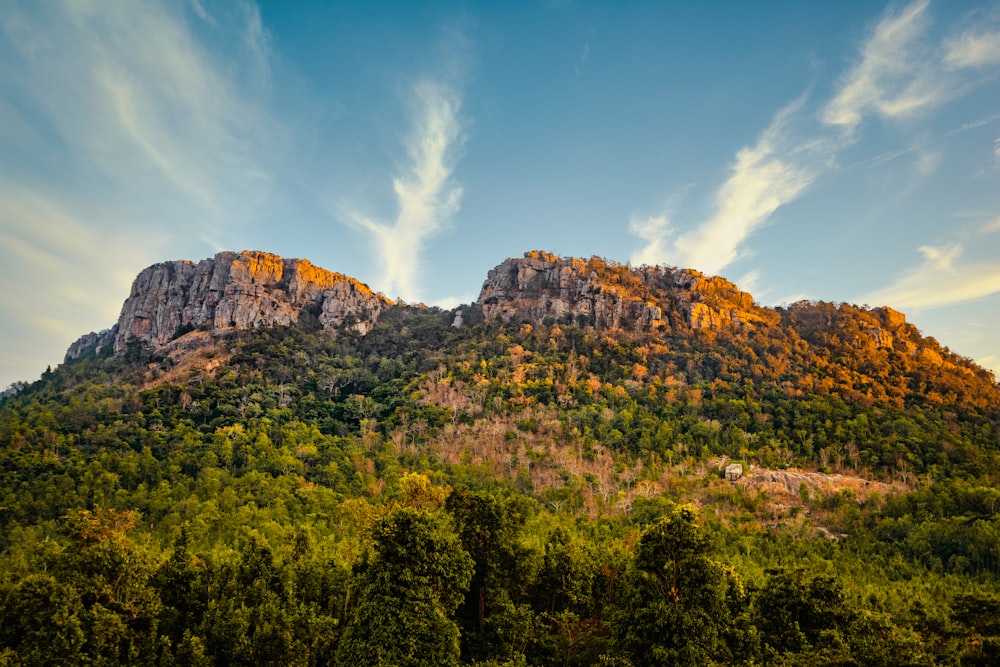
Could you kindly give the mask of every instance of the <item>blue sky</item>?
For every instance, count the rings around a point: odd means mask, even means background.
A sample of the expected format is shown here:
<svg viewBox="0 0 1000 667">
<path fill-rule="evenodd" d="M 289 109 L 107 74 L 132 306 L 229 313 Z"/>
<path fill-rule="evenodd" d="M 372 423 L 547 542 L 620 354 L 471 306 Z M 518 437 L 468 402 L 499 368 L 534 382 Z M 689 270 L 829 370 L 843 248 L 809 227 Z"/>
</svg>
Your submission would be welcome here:
<svg viewBox="0 0 1000 667">
<path fill-rule="evenodd" d="M 137 271 L 160 260 L 205 258 L 220 250 L 262 249 L 352 275 L 395 298 L 447 306 L 474 300 L 490 267 L 530 249 L 637 264 L 670 264 L 726 276 L 769 306 L 810 299 L 893 306 L 950 349 L 1000 371 L 1000 3 L 984 1 L 837 2 L 443 2 L 435 3 L 164 0 L 0 0 L 0 384 L 35 379 L 78 335 L 112 325 Z"/>
</svg>

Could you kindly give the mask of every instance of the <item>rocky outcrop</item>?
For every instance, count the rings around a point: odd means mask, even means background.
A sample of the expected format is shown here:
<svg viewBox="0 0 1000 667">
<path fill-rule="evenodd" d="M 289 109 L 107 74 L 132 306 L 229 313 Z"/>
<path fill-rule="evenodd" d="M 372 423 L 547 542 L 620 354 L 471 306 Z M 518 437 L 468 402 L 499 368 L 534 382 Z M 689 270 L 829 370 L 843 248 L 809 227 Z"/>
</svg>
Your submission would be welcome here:
<svg viewBox="0 0 1000 667">
<path fill-rule="evenodd" d="M 224 252 L 199 262 L 179 261 L 160 263 L 147 268 L 137 276 L 114 329 L 100 334 L 88 334 L 71 346 L 66 358 L 73 358 L 96 346 L 113 343 L 115 353 L 121 353 L 133 346 L 156 349 L 192 330 L 250 329 L 261 326 L 289 325 L 298 321 L 306 313 L 315 318 L 323 328 L 350 327 L 362 333 L 369 330 L 390 301 L 352 278 L 317 267 L 305 260 L 287 259 L 263 252 L 245 251 L 240 253 Z"/>
<path fill-rule="evenodd" d="M 755 467 L 751 466 L 751 470 L 737 482 L 745 489 L 763 490 L 774 496 L 785 496 L 789 498 L 800 498 L 804 489 L 810 493 L 828 497 L 844 490 L 850 490 L 858 501 L 863 501 L 874 492 L 885 494 L 904 490 L 896 486 L 882 482 L 841 474 L 828 474 L 791 469 L 785 470 L 775 470 Z"/>
<path fill-rule="evenodd" d="M 98 332 L 93 332 L 83 335 L 68 348 L 65 357 L 65 361 L 76 359 L 82 356 L 86 353 L 92 351 L 98 354 L 113 347 L 118 330 L 117 324 L 111 328 Z"/>
<path fill-rule="evenodd" d="M 646 267 L 634 268 L 597 258 L 587 260 L 559 257 L 545 252 L 533 251 L 518 259 L 509 259 L 489 272 L 477 301 L 487 318 L 566 321 L 598 328 L 620 328 L 638 331 L 700 329 L 751 329 L 758 325 L 778 322 L 778 313 L 755 305 L 752 297 L 722 278 L 706 276 L 698 271 L 665 267 Z"/>
<path fill-rule="evenodd" d="M 943 372 L 959 376 L 980 375 L 994 383 L 987 372 L 941 347 L 933 338 L 926 338 L 899 313 L 886 307 L 869 309 L 845 304 L 803 301 L 778 309 L 763 308 L 731 282 L 693 270 L 659 266 L 632 267 L 598 258 L 576 259 L 535 251 L 505 261 L 489 272 L 475 306 L 456 309 L 453 324 L 457 329 L 482 318 L 535 323 L 566 323 L 586 327 L 684 335 L 700 330 L 728 333 L 746 338 L 763 335 L 775 339 L 783 349 L 806 343 L 823 359 L 856 359 L 857 373 L 885 373 L 891 368 L 923 369 L 919 382 L 928 383 Z M 107 331 L 87 334 L 71 345 L 65 357 L 72 360 L 90 352 L 111 349 L 118 355 L 136 347 L 169 353 L 165 346 L 193 344 L 194 340 L 184 335 L 197 330 L 209 332 L 293 324 L 305 320 L 326 330 L 347 327 L 365 334 L 392 302 L 351 277 L 318 268 L 306 260 L 286 259 L 265 252 L 223 252 L 199 262 L 175 261 L 152 265 L 137 276 L 116 325 Z M 927 400 L 943 401 L 944 394 L 930 392 Z"/>
<path fill-rule="evenodd" d="M 839 304 L 820 301 L 800 301 L 790 305 L 784 312 L 785 320 L 805 339 L 813 344 L 836 349 L 851 349 L 854 353 L 869 354 L 892 351 L 934 367 L 947 366 L 964 373 L 969 371 L 965 364 L 949 361 L 938 342 L 932 338 L 924 337 L 914 325 L 906 321 L 905 315 L 886 306 L 868 309 L 844 303 Z"/>
</svg>

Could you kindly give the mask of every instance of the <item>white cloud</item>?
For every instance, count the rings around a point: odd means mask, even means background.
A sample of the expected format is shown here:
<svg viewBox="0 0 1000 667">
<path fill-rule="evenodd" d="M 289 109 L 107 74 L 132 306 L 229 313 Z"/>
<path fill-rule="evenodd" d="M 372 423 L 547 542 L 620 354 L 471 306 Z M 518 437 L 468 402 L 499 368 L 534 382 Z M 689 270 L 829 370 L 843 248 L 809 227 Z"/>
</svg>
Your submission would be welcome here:
<svg viewBox="0 0 1000 667">
<path fill-rule="evenodd" d="M 0 52 L 0 86 L 14 99 L 46 150 L 32 157 L 49 182 L 86 174 L 113 195 L 103 204 L 148 211 L 151 197 L 170 204 L 156 210 L 168 219 L 155 221 L 167 227 L 182 221 L 189 231 L 231 223 L 247 211 L 268 187 L 267 161 L 273 159 L 283 130 L 263 109 L 259 99 L 269 77 L 266 40 L 255 5 L 243 5 L 224 23 L 210 27 L 215 45 L 196 35 L 177 3 L 112 1 L 93 3 L 66 3 L 37 8 L 33 3 L 15 3 L 2 28 L 9 45 Z M 194 14 L 207 16 L 199 3 L 192 3 Z M 0 129 L 0 140 L 18 140 Z"/>
<path fill-rule="evenodd" d="M 974 129 L 997 122 L 1000 118 L 1000 114 L 994 114 L 989 116 L 972 121 L 967 122 L 958 127 L 947 132 L 945 136 L 949 137 Z"/>
<path fill-rule="evenodd" d="M 78 334 L 112 325 L 136 270 L 174 250 L 229 234 L 252 213 L 266 193 L 272 178 L 268 166 L 280 157 L 286 132 L 268 111 L 270 53 L 256 6 L 248 2 L 213 7 L 211 16 L 198 0 L 110 0 L 48 3 L 14 0 L 4 3 L 0 18 L 0 254 L 5 268 L 0 276 L 0 321 L 5 348 L 20 351 L 0 358 L 0 375 L 38 376 L 23 370 L 61 353 Z"/>
<path fill-rule="evenodd" d="M 811 183 L 815 176 L 813 170 L 802 164 L 797 164 L 790 154 L 782 154 L 771 141 L 773 126 L 753 148 L 746 147 L 738 152 L 729 178 L 722 186 L 716 197 L 716 212 L 709 220 L 692 233 L 686 234 L 678 239 L 677 246 L 685 257 L 688 264 L 710 273 L 715 273 L 739 258 L 741 244 L 754 230 L 763 224 L 778 208 L 794 199 Z"/>
<path fill-rule="evenodd" d="M 948 37 L 942 42 L 935 42 L 928 35 L 930 20 L 928 9 L 929 0 L 917 0 L 896 13 L 888 12 L 873 31 L 871 36 L 860 49 L 860 61 L 842 77 L 837 93 L 821 111 L 820 118 L 827 125 L 838 127 L 849 137 L 866 116 L 872 114 L 891 119 L 905 118 L 930 107 L 950 101 L 990 77 L 989 73 L 980 78 L 964 76 L 956 70 L 981 68 L 1000 63 L 1000 32 L 966 32 Z"/>
<path fill-rule="evenodd" d="M 632 263 L 673 263 L 715 274 L 746 255 L 746 239 L 764 225 L 778 209 L 799 197 L 814 181 L 834 164 L 837 155 L 858 142 L 858 129 L 867 115 L 897 120 L 954 98 L 969 90 L 976 81 L 962 79 L 955 73 L 946 71 L 945 58 L 964 63 L 984 63 L 992 57 L 993 32 L 949 41 L 947 47 L 928 38 L 928 0 L 916 0 L 898 11 L 886 13 L 859 48 L 859 60 L 841 78 L 832 97 L 819 109 L 819 126 L 803 132 L 805 95 L 777 113 L 754 146 L 744 146 L 736 155 L 729 176 L 716 193 L 712 216 L 684 232 L 664 215 L 630 220 L 629 231 L 646 243 L 631 256 Z M 938 169 L 943 152 L 919 148 L 892 149 L 864 163 L 869 167 L 915 152 L 915 169 L 923 177 Z M 961 127 L 960 132 L 996 120 L 991 116 Z M 994 150 L 1000 162 L 1000 139 Z"/>
<path fill-rule="evenodd" d="M 930 61 L 920 41 L 926 28 L 928 0 L 916 0 L 897 14 L 887 14 L 877 26 L 860 51 L 861 59 L 842 79 L 837 93 L 821 112 L 820 117 L 824 123 L 841 128 L 849 134 L 859 125 L 866 114 L 873 112 L 885 117 L 895 118 L 905 116 L 942 99 L 944 90 L 932 72 L 924 68 Z"/>
<path fill-rule="evenodd" d="M 751 270 L 735 281 L 735 284 L 743 291 L 754 295 L 761 277 L 759 270 Z"/>
<path fill-rule="evenodd" d="M 995 378 L 1000 378 L 1000 355 L 986 355 L 975 360 L 975 363 L 984 368 L 993 372 Z"/>
<path fill-rule="evenodd" d="M 810 295 L 803 292 L 795 293 L 777 299 L 774 302 L 776 306 L 786 308 L 798 302 L 811 300 Z"/>
<path fill-rule="evenodd" d="M 117 320 L 118 312 L 137 271 L 152 261 L 144 248 L 117 234 L 103 232 L 56 205 L 24 190 L 7 190 L 0 200 L 0 262 L 5 267 L 0 276 L 0 335 L 4 342 L 0 367 L 5 375 L 2 384 L 18 379 L 36 379 L 46 363 L 54 365 L 71 342 L 84 333 L 109 327 Z"/>
<path fill-rule="evenodd" d="M 1000 63 L 1000 32 L 989 32 L 979 33 L 967 32 L 951 38 L 945 44 L 946 51 L 944 60 L 947 65 L 953 68 L 977 68 Z"/>
<path fill-rule="evenodd" d="M 965 247 L 956 243 L 943 246 L 923 246 L 918 249 L 924 256 L 924 262 L 915 269 L 900 277 L 895 283 L 868 295 L 863 300 L 868 303 L 890 306 L 899 309 L 928 309 L 977 299 L 1000 292 L 1000 262 L 958 263 Z"/>
<path fill-rule="evenodd" d="M 829 156 L 830 146 L 822 140 L 794 141 L 787 126 L 804 102 L 803 97 L 779 111 L 753 147 L 744 147 L 737 154 L 729 177 L 716 193 L 714 212 L 710 218 L 691 231 L 677 235 L 665 215 L 630 222 L 630 231 L 645 241 L 646 245 L 632 255 L 631 262 L 639 264 L 670 263 L 711 273 L 717 273 L 740 257 L 744 240 L 765 222 L 781 206 L 795 199 L 815 178 L 819 165 Z"/>
<path fill-rule="evenodd" d="M 478 295 L 470 294 L 459 296 L 447 296 L 435 301 L 430 305 L 440 308 L 443 310 L 450 310 L 459 306 L 473 303 L 476 299 Z"/>
<path fill-rule="evenodd" d="M 941 160 L 942 155 L 938 152 L 919 152 L 918 155 L 916 165 L 917 170 L 920 175 L 926 176 L 935 171 Z"/>
<path fill-rule="evenodd" d="M 667 215 L 658 215 L 645 218 L 637 218 L 633 217 L 629 224 L 629 231 L 647 243 L 632 255 L 630 262 L 636 265 L 654 265 L 668 263 L 672 253 L 668 242 L 673 233 Z"/>
<path fill-rule="evenodd" d="M 360 214 L 352 214 L 352 220 L 370 232 L 377 249 L 383 272 L 377 287 L 383 292 L 409 300 L 417 300 L 419 291 L 417 276 L 421 252 L 426 240 L 442 229 L 459 209 L 462 189 L 451 177 L 462 141 L 460 112 L 461 98 L 450 86 L 424 80 L 416 85 L 413 92 L 414 126 L 406 145 L 409 162 L 406 174 L 393 178 L 393 187 L 398 206 L 398 213 L 394 222 L 381 222 Z"/>
<path fill-rule="evenodd" d="M 575 66 L 574 69 L 576 75 L 581 75 L 583 68 L 589 57 L 591 52 L 591 42 L 589 41 L 585 43 L 578 62 Z"/>
<path fill-rule="evenodd" d="M 214 19 L 210 16 L 201 3 L 200 0 L 189 0 L 192 10 L 202 20 L 212 25 L 216 25 Z"/>
</svg>

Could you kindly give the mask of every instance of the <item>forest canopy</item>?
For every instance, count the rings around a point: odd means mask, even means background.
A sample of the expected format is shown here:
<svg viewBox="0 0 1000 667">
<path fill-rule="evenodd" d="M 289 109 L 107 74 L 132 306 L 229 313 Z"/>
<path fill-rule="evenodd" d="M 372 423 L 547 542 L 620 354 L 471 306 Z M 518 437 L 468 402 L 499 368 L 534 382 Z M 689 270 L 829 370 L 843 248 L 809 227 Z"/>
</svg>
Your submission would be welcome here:
<svg viewBox="0 0 1000 667">
<path fill-rule="evenodd" d="M 1000 393 L 992 380 L 850 340 L 846 310 L 829 307 L 834 328 L 817 326 L 817 306 L 781 314 L 795 326 L 768 326 L 753 335 L 708 331 L 693 335 L 611 333 L 566 322 L 485 322 L 471 307 L 456 328 L 453 313 L 395 305 L 367 335 L 301 325 L 201 337 L 202 344 L 182 354 L 88 354 L 62 365 L 0 404 L 0 664 L 605 665 L 751 664 L 968 665 L 1000 661 L 1000 536 L 997 531 Z M 742 478 L 726 480 L 723 471 L 738 462 Z"/>
</svg>

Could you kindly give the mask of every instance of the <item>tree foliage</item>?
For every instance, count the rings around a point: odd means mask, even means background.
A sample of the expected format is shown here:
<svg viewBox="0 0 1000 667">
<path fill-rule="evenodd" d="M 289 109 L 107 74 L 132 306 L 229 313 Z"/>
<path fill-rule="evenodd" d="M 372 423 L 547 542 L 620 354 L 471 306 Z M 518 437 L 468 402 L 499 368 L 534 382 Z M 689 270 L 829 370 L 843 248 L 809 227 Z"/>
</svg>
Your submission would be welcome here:
<svg viewBox="0 0 1000 667">
<path fill-rule="evenodd" d="M 452 327 L 453 314 L 425 308 L 391 307 L 367 336 L 297 326 L 221 336 L 200 358 L 88 355 L 52 370 L 0 404 L 0 664 L 508 664 L 512 665 L 737 664 L 994 664 L 998 654 L 1000 455 L 1000 398 L 992 379 L 913 332 L 896 332 L 915 346 L 912 353 L 877 346 L 871 328 L 888 327 L 886 315 L 827 303 L 792 306 L 754 331 L 691 331 L 680 321 L 652 335 L 596 331 L 568 321 L 488 323 L 466 308 L 464 328 Z M 836 486 L 725 481 L 720 472 L 731 461 L 772 471 L 803 469 Z M 628 288 L 628 270 L 611 267 L 608 279 Z"/>
</svg>

